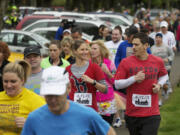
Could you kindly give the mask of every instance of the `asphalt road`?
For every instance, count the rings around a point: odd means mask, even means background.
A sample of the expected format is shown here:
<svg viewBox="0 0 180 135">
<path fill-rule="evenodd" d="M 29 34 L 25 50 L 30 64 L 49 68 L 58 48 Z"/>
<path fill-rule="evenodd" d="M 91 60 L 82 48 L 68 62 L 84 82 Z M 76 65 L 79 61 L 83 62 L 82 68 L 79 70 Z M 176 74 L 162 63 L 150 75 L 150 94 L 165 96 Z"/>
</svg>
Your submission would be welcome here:
<svg viewBox="0 0 180 135">
<path fill-rule="evenodd" d="M 177 54 L 176 52 L 175 58 L 173 62 L 171 70 L 170 79 L 172 86 L 173 87 L 174 87 L 179 83 L 180 85 L 180 52 L 178 52 Z M 118 135 L 129 135 L 129 133 L 126 127 L 125 128 L 125 123 L 123 123 L 123 125 L 119 128 L 115 128 L 115 130 L 117 134 Z"/>
</svg>

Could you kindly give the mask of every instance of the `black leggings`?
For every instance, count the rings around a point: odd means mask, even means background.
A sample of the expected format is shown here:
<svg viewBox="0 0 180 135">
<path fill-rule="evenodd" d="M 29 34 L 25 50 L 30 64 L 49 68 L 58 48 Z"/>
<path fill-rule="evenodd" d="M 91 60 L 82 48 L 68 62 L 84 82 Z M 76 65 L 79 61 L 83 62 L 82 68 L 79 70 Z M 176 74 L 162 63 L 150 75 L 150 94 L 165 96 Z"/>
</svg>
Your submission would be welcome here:
<svg viewBox="0 0 180 135">
<path fill-rule="evenodd" d="M 112 125 L 114 116 L 114 114 L 109 115 L 111 116 L 101 115 L 103 119 L 111 125 Z"/>
<path fill-rule="evenodd" d="M 129 130 L 130 134 L 131 135 L 157 135 L 158 131 L 158 130 L 160 123 L 161 118 L 160 115 L 151 116 L 147 117 L 130 117 L 126 115 L 125 118 L 128 130 Z"/>
</svg>

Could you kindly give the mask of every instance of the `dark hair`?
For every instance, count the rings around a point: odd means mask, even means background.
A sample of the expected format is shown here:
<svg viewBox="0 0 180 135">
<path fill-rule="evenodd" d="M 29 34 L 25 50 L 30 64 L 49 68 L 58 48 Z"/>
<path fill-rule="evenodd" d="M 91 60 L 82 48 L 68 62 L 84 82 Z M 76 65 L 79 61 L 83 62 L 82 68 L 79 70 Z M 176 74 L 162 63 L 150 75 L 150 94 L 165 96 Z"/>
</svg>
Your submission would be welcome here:
<svg viewBox="0 0 180 135">
<path fill-rule="evenodd" d="M 6 61 L 8 59 L 10 55 L 10 51 L 8 47 L 7 43 L 0 41 L 0 52 L 3 53 L 3 56 Z"/>
<path fill-rule="evenodd" d="M 105 25 L 103 24 L 101 24 L 98 29 L 101 29 L 105 27 Z"/>
<path fill-rule="evenodd" d="M 120 34 L 122 34 L 122 30 L 121 26 L 117 25 L 116 27 L 115 25 L 114 31 L 115 29 L 119 30 Z"/>
<path fill-rule="evenodd" d="M 77 27 L 73 27 L 75 28 L 72 28 L 71 33 L 74 33 L 79 32 L 77 33 L 82 34 L 82 32 L 81 28 Z"/>
<path fill-rule="evenodd" d="M 75 40 L 75 41 L 71 48 L 72 48 L 72 51 L 75 51 L 84 43 L 86 42 L 82 40 Z"/>
<path fill-rule="evenodd" d="M 61 46 L 61 45 L 59 40 L 53 40 L 49 43 L 46 43 L 45 45 L 48 49 L 51 44 L 55 44 L 60 50 Z"/>
<path fill-rule="evenodd" d="M 147 28 L 144 28 L 140 30 L 140 32 L 147 33 L 149 32 Z"/>
<path fill-rule="evenodd" d="M 142 44 L 149 43 L 149 39 L 147 35 L 148 34 L 142 33 L 144 32 L 140 32 L 136 34 L 133 36 L 133 39 L 137 38 L 140 39 L 140 40 Z"/>
</svg>

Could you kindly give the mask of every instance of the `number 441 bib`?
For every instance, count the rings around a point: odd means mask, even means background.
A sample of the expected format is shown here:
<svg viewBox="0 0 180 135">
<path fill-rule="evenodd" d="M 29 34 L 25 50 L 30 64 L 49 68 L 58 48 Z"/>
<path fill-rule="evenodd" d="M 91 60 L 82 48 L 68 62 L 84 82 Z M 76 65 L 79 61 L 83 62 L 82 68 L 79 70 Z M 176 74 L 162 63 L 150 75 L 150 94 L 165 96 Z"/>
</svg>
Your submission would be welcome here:
<svg viewBox="0 0 180 135">
<path fill-rule="evenodd" d="M 145 95 L 137 94 L 133 94 L 132 97 L 132 104 L 137 107 L 151 107 L 151 102 L 152 98 L 151 95 Z"/>
</svg>

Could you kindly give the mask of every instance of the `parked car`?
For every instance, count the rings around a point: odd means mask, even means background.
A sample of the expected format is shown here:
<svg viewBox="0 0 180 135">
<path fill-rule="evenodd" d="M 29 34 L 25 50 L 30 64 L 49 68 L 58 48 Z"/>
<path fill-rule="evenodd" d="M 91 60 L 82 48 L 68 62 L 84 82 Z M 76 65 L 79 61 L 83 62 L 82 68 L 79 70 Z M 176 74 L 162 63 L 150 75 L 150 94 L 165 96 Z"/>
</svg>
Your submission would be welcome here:
<svg viewBox="0 0 180 135">
<path fill-rule="evenodd" d="M 49 40 L 53 40 L 55 37 L 55 35 L 58 29 L 58 27 L 46 27 L 42 28 L 36 28 L 30 31 L 32 32 L 40 35 L 48 39 Z M 83 31 L 82 36 L 83 39 L 89 41 L 87 42 L 91 42 L 93 38 L 93 36 L 91 36 L 87 34 L 86 35 Z"/>
<path fill-rule="evenodd" d="M 52 11 L 37 11 L 32 14 L 34 15 L 44 15 L 49 16 L 62 17 L 66 17 L 79 19 L 90 20 L 96 20 L 94 21 L 99 20 L 101 19 L 99 19 L 95 16 L 96 15 L 83 13 L 71 12 L 66 12 L 62 11 L 64 12 Z"/>
<path fill-rule="evenodd" d="M 126 18 L 120 15 L 114 14 L 96 14 L 96 18 L 97 16 L 100 20 L 105 21 L 107 21 L 113 23 L 113 24 L 122 26 L 127 27 L 133 24 L 132 23 L 132 22 Z"/>
<path fill-rule="evenodd" d="M 79 27 L 83 30 L 81 31 L 91 36 L 97 35 L 98 33 L 98 27 L 102 24 L 107 25 L 104 22 L 100 21 L 84 20 L 80 19 L 76 19 L 75 22 L 75 26 Z M 23 29 L 25 31 L 31 31 L 36 28 L 52 27 L 59 27 L 60 23 L 63 20 L 61 19 L 45 19 L 37 21 L 32 24 L 31 24 Z M 72 17 L 71 19 L 68 19 L 68 21 L 73 21 Z M 110 29 L 114 27 L 113 25 Z"/>
<path fill-rule="evenodd" d="M 50 41 L 43 37 L 37 34 L 30 32 L 23 31 L 17 30 L 2 30 L 0 34 L 0 40 L 6 42 L 8 45 L 13 55 L 11 55 L 10 60 L 13 61 L 20 58 L 23 58 L 23 54 L 25 47 L 32 46 L 32 45 L 37 46 L 38 46 L 42 49 L 41 50 L 42 55 L 47 55 L 48 53 L 48 48 L 45 47 L 45 44 L 49 42 L 51 42 Z"/>
<path fill-rule="evenodd" d="M 26 16 L 20 21 L 16 27 L 16 30 L 20 30 L 33 23 L 39 20 L 44 19 L 58 19 L 58 17 L 51 16 L 47 16 L 43 15 L 43 16 L 32 15 L 30 16 Z"/>
</svg>

